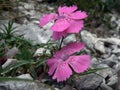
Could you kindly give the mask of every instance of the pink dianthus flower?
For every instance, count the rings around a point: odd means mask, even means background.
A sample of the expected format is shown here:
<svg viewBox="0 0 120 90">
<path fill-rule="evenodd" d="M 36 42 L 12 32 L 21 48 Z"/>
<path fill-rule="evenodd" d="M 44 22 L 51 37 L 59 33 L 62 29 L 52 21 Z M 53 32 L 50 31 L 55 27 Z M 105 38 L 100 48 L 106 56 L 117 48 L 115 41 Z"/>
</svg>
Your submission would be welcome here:
<svg viewBox="0 0 120 90">
<path fill-rule="evenodd" d="M 86 12 L 79 11 L 77 10 L 77 6 L 69 6 L 71 7 L 65 6 L 61 7 L 61 5 L 58 9 L 58 14 L 55 13 L 49 14 L 44 15 L 40 20 L 40 26 L 44 26 L 45 25 L 49 22 L 53 20 L 56 22 L 54 24 L 51 28 L 51 29 L 53 32 L 53 39 L 56 40 L 60 39 L 62 36 L 66 36 L 68 32 L 69 33 L 78 33 L 83 27 L 83 20 L 81 20 L 87 17 L 87 16 Z"/>
<path fill-rule="evenodd" d="M 72 76 L 72 69 L 77 73 L 81 73 L 88 69 L 90 65 L 90 59 L 89 55 L 77 55 L 79 56 L 72 55 L 76 52 L 84 48 L 84 44 L 79 42 L 71 42 L 73 43 L 69 43 L 66 47 L 65 45 L 60 51 L 57 51 L 53 57 L 53 58 L 47 60 L 47 65 L 49 66 L 49 70 L 48 74 L 51 75 L 53 75 L 52 79 L 53 77 L 53 79 L 57 79 L 57 82 L 63 81 L 69 78 L 70 76 L 71 74 Z"/>
</svg>

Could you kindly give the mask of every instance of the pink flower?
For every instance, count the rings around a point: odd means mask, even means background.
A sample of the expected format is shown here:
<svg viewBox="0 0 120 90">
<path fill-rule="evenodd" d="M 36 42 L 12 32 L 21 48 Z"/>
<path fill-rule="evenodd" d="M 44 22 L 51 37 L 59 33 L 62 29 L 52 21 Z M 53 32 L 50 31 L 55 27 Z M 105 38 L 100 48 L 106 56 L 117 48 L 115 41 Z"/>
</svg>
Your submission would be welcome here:
<svg viewBox="0 0 120 90">
<path fill-rule="evenodd" d="M 57 51 L 53 57 L 53 58 L 47 60 L 47 65 L 49 66 L 49 70 L 48 74 L 51 75 L 53 75 L 53 79 L 57 79 L 57 82 L 63 81 L 69 78 L 70 76 L 71 74 L 72 76 L 72 69 L 77 73 L 81 73 L 88 69 L 90 65 L 90 59 L 89 55 L 79 55 L 77 56 L 71 55 L 78 51 L 84 48 L 84 44 L 83 43 L 75 42 L 71 42 L 73 43 L 69 43 L 66 47 L 65 45 L 60 51 Z"/>
<path fill-rule="evenodd" d="M 59 39 L 63 36 L 66 36 L 67 33 L 79 33 L 79 32 L 83 27 L 83 20 L 81 20 L 87 17 L 87 16 L 86 12 L 82 11 L 84 12 L 80 11 L 77 11 L 77 6 L 71 6 L 69 7 L 65 6 L 61 7 L 61 5 L 58 9 L 58 14 L 55 13 L 49 14 L 44 15 L 40 20 L 40 26 L 44 26 L 45 25 L 49 22 L 53 20 L 56 22 L 54 24 L 51 28 L 51 29 L 53 32 L 53 39 L 55 40 Z"/>
</svg>

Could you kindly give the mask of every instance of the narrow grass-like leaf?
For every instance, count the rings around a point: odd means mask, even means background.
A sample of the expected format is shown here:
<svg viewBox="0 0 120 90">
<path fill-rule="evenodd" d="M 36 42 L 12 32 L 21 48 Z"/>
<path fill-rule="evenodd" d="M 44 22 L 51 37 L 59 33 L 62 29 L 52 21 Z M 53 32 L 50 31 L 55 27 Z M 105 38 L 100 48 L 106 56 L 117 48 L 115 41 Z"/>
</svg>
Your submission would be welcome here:
<svg viewBox="0 0 120 90">
<path fill-rule="evenodd" d="M 100 68 L 90 69 L 87 71 L 83 73 L 79 74 L 81 76 L 89 74 L 96 73 L 96 72 L 104 69 L 108 69 L 108 67 L 103 67 L 105 68 Z"/>
<path fill-rule="evenodd" d="M 41 57 L 40 60 L 35 63 L 36 67 L 38 67 L 45 63 L 46 62 L 46 58 L 45 57 Z"/>
<path fill-rule="evenodd" d="M 24 61 L 19 61 L 13 65 L 7 67 L 1 71 L 0 72 L 2 75 L 7 73 L 14 69 L 27 64 L 31 63 L 32 62 Z"/>
<path fill-rule="evenodd" d="M 19 78 L 13 77 L 0 77 L 0 81 L 19 81 L 32 82 L 36 82 L 34 80 L 26 79 Z"/>
<path fill-rule="evenodd" d="M 34 68 L 32 67 L 34 66 L 30 66 L 29 71 L 33 78 L 36 79 L 37 79 L 37 75 Z"/>
</svg>

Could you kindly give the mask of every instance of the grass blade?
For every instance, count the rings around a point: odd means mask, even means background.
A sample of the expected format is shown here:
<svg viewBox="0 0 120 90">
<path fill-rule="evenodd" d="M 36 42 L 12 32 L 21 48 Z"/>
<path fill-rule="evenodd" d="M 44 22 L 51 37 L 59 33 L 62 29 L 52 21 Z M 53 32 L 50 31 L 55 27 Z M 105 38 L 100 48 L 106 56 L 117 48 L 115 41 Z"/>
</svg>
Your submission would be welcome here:
<svg viewBox="0 0 120 90">
<path fill-rule="evenodd" d="M 0 81 L 19 81 L 32 82 L 36 82 L 34 80 L 26 79 L 19 78 L 13 77 L 0 77 Z"/>
<path fill-rule="evenodd" d="M 20 61 L 15 64 L 7 67 L 1 71 L 0 72 L 3 76 L 4 74 L 9 72 L 14 69 L 27 64 L 31 63 L 32 62 L 24 61 Z"/>
</svg>

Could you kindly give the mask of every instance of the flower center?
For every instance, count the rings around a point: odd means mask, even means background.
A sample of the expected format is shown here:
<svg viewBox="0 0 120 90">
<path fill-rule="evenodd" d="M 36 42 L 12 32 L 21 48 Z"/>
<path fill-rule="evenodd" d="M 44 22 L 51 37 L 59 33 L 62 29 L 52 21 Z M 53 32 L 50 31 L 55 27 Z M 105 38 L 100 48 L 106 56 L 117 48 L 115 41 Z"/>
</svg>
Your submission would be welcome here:
<svg viewBox="0 0 120 90">
<path fill-rule="evenodd" d="M 64 61 L 66 61 L 69 57 L 69 55 L 65 54 L 63 54 L 60 58 Z"/>
<path fill-rule="evenodd" d="M 58 16 L 58 19 L 65 19 L 67 17 L 63 15 L 60 16 Z"/>
</svg>

